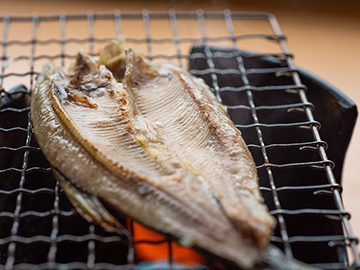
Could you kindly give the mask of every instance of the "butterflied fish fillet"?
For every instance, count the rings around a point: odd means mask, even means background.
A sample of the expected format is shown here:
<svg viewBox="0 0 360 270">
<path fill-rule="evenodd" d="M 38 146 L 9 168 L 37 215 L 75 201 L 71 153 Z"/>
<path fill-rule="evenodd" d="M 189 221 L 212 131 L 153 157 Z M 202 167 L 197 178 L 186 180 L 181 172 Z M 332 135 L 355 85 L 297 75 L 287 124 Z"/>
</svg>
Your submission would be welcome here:
<svg viewBox="0 0 360 270">
<path fill-rule="evenodd" d="M 45 66 L 31 97 L 31 117 L 36 137 L 43 152 L 56 171 L 57 178 L 68 179 L 74 185 L 94 198 L 100 198 L 128 216 L 155 230 L 175 237 L 181 244 L 197 247 L 237 264 L 244 268 L 250 268 L 259 260 L 261 252 L 265 249 L 274 226 L 274 220 L 268 213 L 259 191 L 256 169 L 250 153 L 237 130 L 227 115 L 225 109 L 215 98 L 203 81 L 195 78 L 171 64 L 149 65 L 129 48 L 123 52 L 126 70 L 123 81 L 115 83 L 111 72 L 83 52 L 79 52 L 75 65 L 69 70 L 54 67 L 51 63 Z M 103 221 L 117 227 L 116 222 Z"/>
</svg>

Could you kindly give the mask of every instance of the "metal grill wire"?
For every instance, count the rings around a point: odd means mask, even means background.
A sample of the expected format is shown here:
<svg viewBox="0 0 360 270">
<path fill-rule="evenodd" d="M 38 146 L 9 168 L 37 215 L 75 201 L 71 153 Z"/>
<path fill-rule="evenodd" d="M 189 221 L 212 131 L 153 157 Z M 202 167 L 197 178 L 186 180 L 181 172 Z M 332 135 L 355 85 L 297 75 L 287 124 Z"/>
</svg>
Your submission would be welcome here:
<svg viewBox="0 0 360 270">
<path fill-rule="evenodd" d="M 35 69 L 35 63 L 44 60 L 59 60 L 64 67 L 68 60 L 74 59 L 75 55 L 66 53 L 66 46 L 73 43 L 79 48 L 87 44 L 90 53 L 95 53 L 95 45 L 109 42 L 113 37 L 97 38 L 93 27 L 99 20 L 111 20 L 115 27 L 114 36 L 122 33 L 123 23 L 129 20 L 142 20 L 145 35 L 141 38 L 126 37 L 128 41 L 140 45 L 146 44 L 146 53 L 149 60 L 168 60 L 177 61 L 180 67 L 185 68 L 189 57 L 184 51 L 182 45 L 200 43 L 204 45 L 205 57 L 209 68 L 205 72 L 210 73 L 212 82 L 211 88 L 221 102 L 221 92 L 230 89 L 218 87 L 218 75 L 226 72 L 238 74 L 245 85 L 239 91 L 245 91 L 248 101 L 248 105 L 229 106 L 229 109 L 248 109 L 254 122 L 248 126 L 255 128 L 259 144 L 248 146 L 261 149 L 264 164 L 257 164 L 258 169 L 265 169 L 269 180 L 270 187 L 261 187 L 262 191 L 271 192 L 275 207 L 271 212 L 277 218 L 280 231 L 280 237 L 273 236 L 272 241 L 282 243 L 287 258 L 293 258 L 292 243 L 304 241 L 308 242 L 325 241 L 329 243 L 349 246 L 358 266 L 360 262 L 357 252 L 357 241 L 352 232 L 349 222 L 349 215 L 345 210 L 341 200 L 341 186 L 336 182 L 332 169 L 333 165 L 326 155 L 326 144 L 321 140 L 318 130 L 320 125 L 313 117 L 311 104 L 307 99 L 305 87 L 301 82 L 285 40 L 275 17 L 266 13 L 232 13 L 228 10 L 215 13 L 204 13 L 201 9 L 193 13 L 181 13 L 171 10 L 167 13 L 151 13 L 145 10 L 140 13 L 122 13 L 117 10 L 112 13 L 94 13 L 90 10 L 87 14 L 71 15 L 64 13 L 52 16 L 41 16 L 35 12 L 32 16 L 11 16 L 7 14 L 1 17 L 3 27 L 0 87 L 8 89 L 6 82 L 11 79 L 24 78 L 28 81 L 24 83 L 31 90 L 40 71 Z M 0 146 L 0 150 L 6 153 L 23 151 L 21 168 L 10 167 L 0 169 L 1 178 L 6 177 L 8 173 L 20 174 L 18 186 L 8 190 L 4 189 L 0 190 L 0 197 L 16 196 L 14 211 L 1 211 L 0 218 L 12 222 L 10 234 L 0 239 L 0 246 L 5 252 L 1 269 L 128 269 L 132 267 L 134 249 L 130 248 L 127 264 L 119 266 L 114 263 L 98 262 L 96 256 L 96 246 L 100 244 L 122 243 L 126 245 L 132 242 L 124 238 L 122 233 L 104 236 L 98 233 L 99 228 L 88 223 L 88 234 L 82 235 L 60 234 L 61 224 L 59 220 L 64 217 L 69 218 L 78 215 L 69 208 L 62 208 L 61 201 L 66 199 L 55 180 L 50 186 L 27 189 L 25 183 L 30 174 L 36 171 L 43 175 L 49 175 L 50 169 L 46 167 L 31 166 L 29 159 L 32 154 L 41 150 L 32 145 L 32 127 L 28 113 L 29 107 L 19 109 L 13 108 L 0 109 L 1 114 L 11 111 L 15 114 L 27 114 L 27 127 L 16 126 L 8 128 L 0 127 L 2 133 L 22 132 L 26 133 L 24 144 L 16 147 Z M 238 41 L 255 38 L 271 40 L 280 46 L 282 52 L 272 55 L 285 59 L 288 65 L 285 69 L 270 70 L 266 72 L 290 72 L 295 85 L 277 87 L 296 91 L 302 102 L 298 104 L 285 104 L 289 109 L 293 108 L 302 109 L 307 118 L 307 122 L 283 124 L 265 124 L 259 120 L 253 94 L 264 89 L 257 89 L 250 84 L 242 56 L 237 56 L 238 70 L 220 70 L 215 67 L 213 60 L 214 55 L 209 46 L 209 42 L 227 42 L 234 49 L 238 49 Z M 268 156 L 268 148 L 263 139 L 263 130 L 270 127 L 281 127 L 285 125 L 300 127 L 307 127 L 312 134 L 314 141 L 297 144 L 271 145 L 271 147 L 299 147 L 315 149 L 319 153 L 320 161 L 306 162 L 299 164 L 272 164 Z M 344 235 L 330 236 L 289 236 L 285 219 L 286 214 L 296 215 L 307 214 L 327 215 L 340 218 L 344 229 Z M 293 190 L 310 189 L 320 193 L 332 193 L 337 210 L 315 209 L 307 209 L 289 210 L 283 209 L 278 194 L 279 190 Z M 273 172 L 274 167 L 284 167 L 295 168 L 301 166 L 320 169 L 327 175 L 328 184 L 315 186 L 293 187 L 277 187 Z M 36 264 L 23 262 L 16 265 L 17 251 L 20 246 L 37 244 L 38 243 L 46 244 L 48 248 L 46 261 Z M 83 261 L 61 262 L 57 261 L 60 244 L 66 242 L 87 244 L 87 258 Z M 270 24 L 274 34 L 238 34 L 234 26 L 234 19 L 264 20 Z M 39 219 L 51 218 L 51 229 L 49 235 L 35 235 L 28 237 L 20 235 L 21 221 L 28 218 Z M 12 61 L 26 60 L 30 65 L 26 72 L 6 72 L 9 61 L 8 48 L 18 46 L 30 49 L 30 56 L 20 55 Z M 39 196 L 43 194 L 50 194 L 53 198 L 52 209 L 48 211 L 24 210 L 24 196 L 29 195 Z M 10 24 L 19 22 L 32 24 L 31 40 L 9 40 Z M 88 38 L 66 38 L 67 23 L 71 21 L 87 21 Z M 196 37 L 180 36 L 178 27 L 179 19 L 196 20 L 201 34 Z M 169 21 L 172 35 L 153 39 L 150 26 L 153 19 Z M 58 21 L 61 35 L 52 39 L 38 39 L 39 25 Z M 206 25 L 206 19 L 216 19 L 225 23 L 228 33 L 217 36 L 208 36 Z M 37 55 L 36 51 L 39 45 L 58 44 L 61 52 L 48 55 Z M 170 42 L 176 52 L 170 55 L 162 55 L 154 52 L 154 46 Z M 315 264 L 319 268 L 344 269 L 349 266 L 346 260 L 335 265 Z M 172 269 L 172 260 L 171 244 L 169 241 L 169 268 Z M 13 95 L 20 92 L 32 95 L 20 87 Z M 204 71 L 191 71 L 198 74 Z M 129 231 L 133 233 L 131 224 Z M 260 70 L 251 72 L 264 72 Z M 5 92 L 3 96 L 10 95 Z M 240 129 L 245 127 L 238 125 Z"/>
</svg>

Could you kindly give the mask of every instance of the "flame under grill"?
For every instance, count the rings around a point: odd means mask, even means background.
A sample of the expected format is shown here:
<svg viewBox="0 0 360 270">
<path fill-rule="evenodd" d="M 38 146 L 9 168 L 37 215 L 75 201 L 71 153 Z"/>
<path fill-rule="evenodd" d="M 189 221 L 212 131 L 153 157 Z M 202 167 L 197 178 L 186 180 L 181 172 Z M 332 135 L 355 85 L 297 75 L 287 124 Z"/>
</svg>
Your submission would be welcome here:
<svg viewBox="0 0 360 270">
<path fill-rule="evenodd" d="M 158 61 L 170 60 L 205 80 L 217 96 L 227 107 L 232 120 L 241 131 L 255 160 L 259 173 L 261 189 L 271 214 L 277 218 L 278 226 L 271 241 L 283 249 L 288 257 L 294 257 L 324 269 L 345 269 L 349 267 L 348 257 L 349 251 L 355 259 L 355 263 L 360 264 L 356 249 L 358 240 L 354 237 L 349 224 L 349 215 L 342 204 L 340 179 L 343 160 L 356 117 L 356 106 L 338 91 L 305 71 L 294 66 L 291 54 L 275 17 L 266 13 L 232 13 L 227 10 L 221 13 L 205 13 L 200 10 L 193 13 L 181 13 L 171 10 L 167 13 L 151 13 L 145 10 L 140 13 L 122 13 L 118 10 L 112 13 L 62 14 L 51 16 L 13 16 L 5 15 L 1 18 L 3 29 L 0 87 L 6 91 L 1 93 L 0 122 L 0 269 L 132 269 L 134 248 L 142 241 L 133 242 L 120 234 L 111 234 L 96 226 L 86 222 L 76 213 L 51 174 L 49 164 L 42 154 L 33 135 L 29 114 L 29 100 L 36 78 L 45 62 L 51 60 L 59 65 L 68 66 L 74 58 L 77 50 L 83 48 L 91 53 L 96 53 L 99 48 L 119 34 L 125 34 L 128 44 L 142 48 L 149 60 Z M 165 238 L 152 244 L 168 243 L 168 265 L 170 269 L 174 268 L 171 241 Z M 28 28 L 30 35 L 19 38 L 13 32 L 21 28 Z M 41 36 L 44 28 L 51 28 L 52 36 Z M 222 30 L 212 31 L 214 25 L 221 25 Z M 125 217 L 119 216 L 120 221 L 126 224 Z M 132 223 L 128 231 L 135 234 Z M 208 269 L 217 269 L 211 263 Z M 336 143 L 336 149 L 330 147 Z"/>
</svg>

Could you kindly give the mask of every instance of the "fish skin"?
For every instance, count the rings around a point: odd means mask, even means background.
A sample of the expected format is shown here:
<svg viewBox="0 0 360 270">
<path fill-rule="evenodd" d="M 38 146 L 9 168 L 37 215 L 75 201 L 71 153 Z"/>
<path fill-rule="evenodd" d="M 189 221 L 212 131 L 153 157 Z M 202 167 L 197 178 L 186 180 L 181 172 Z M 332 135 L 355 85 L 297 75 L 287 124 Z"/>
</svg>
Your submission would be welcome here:
<svg viewBox="0 0 360 270">
<path fill-rule="evenodd" d="M 258 242 L 259 237 L 269 236 L 274 223 L 272 218 L 266 219 L 268 229 L 261 229 L 250 227 L 258 221 L 250 210 L 242 209 L 251 220 L 246 226 L 241 225 L 244 219 L 236 220 L 236 216 L 239 212 L 225 201 L 226 195 L 223 190 L 217 190 L 214 183 L 204 178 L 186 159 L 186 155 L 178 152 L 178 148 L 174 148 L 163 124 L 145 117 L 139 109 L 129 85 L 136 86 L 131 80 L 134 76 L 130 72 L 136 61 L 144 67 L 140 74 L 143 79 L 152 79 L 162 75 L 152 67 L 141 61 L 127 50 L 127 69 L 124 83 L 113 84 L 111 73 L 103 66 L 97 67 L 95 62 L 81 51 L 77 58 L 77 62 L 69 71 L 57 68 L 50 64 L 46 65 L 32 94 L 31 103 L 31 117 L 36 138 L 44 154 L 52 165 L 76 186 L 85 192 L 102 199 L 124 214 L 157 231 L 171 235 L 183 244 L 200 248 L 232 262 L 245 269 L 250 268 L 258 261 L 262 250 L 268 241 L 268 237 Z M 232 142 L 243 144 L 240 153 L 247 155 L 247 161 L 251 157 L 237 130 L 227 116 L 221 117 L 225 109 L 216 103 L 209 93 L 194 92 L 192 97 L 207 115 L 207 119 L 214 119 L 212 129 L 217 130 L 217 125 L 228 125 L 220 131 L 225 136 L 227 131 L 232 130 L 231 140 L 220 149 L 230 148 Z M 249 181 L 255 187 L 245 194 L 254 198 L 265 210 L 259 193 L 252 191 L 258 188 L 257 179 L 253 176 Z M 195 85 L 199 83 L 184 73 L 180 73 L 183 80 Z M 229 156 L 238 156 L 240 151 L 229 149 Z M 251 161 L 249 167 L 252 175 L 256 174 L 255 167 Z M 216 114 L 206 109 L 208 105 L 217 108 Z M 85 89 L 102 89 L 89 92 Z M 215 122 L 219 120 L 225 120 L 224 124 Z M 115 127 L 118 133 L 111 132 Z M 130 150 L 125 153 L 126 145 Z M 179 72 L 173 68 L 172 73 Z M 201 86 L 196 91 L 201 91 Z"/>
</svg>

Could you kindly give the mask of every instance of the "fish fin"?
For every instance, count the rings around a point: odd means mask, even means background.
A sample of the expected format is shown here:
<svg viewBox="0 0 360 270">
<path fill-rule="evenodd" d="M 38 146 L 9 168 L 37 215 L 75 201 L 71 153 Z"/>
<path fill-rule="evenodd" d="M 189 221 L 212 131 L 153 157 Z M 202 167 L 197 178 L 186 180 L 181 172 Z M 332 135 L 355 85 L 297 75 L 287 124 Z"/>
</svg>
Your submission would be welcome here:
<svg viewBox="0 0 360 270">
<path fill-rule="evenodd" d="M 106 230 L 110 232 L 114 232 L 119 230 L 123 231 L 124 229 L 120 222 L 113 217 L 99 200 L 98 198 L 85 192 L 78 188 L 74 185 L 62 174 L 55 168 L 53 168 L 52 171 L 59 184 L 64 191 L 67 197 L 80 215 L 89 222 L 98 224 Z"/>
</svg>

